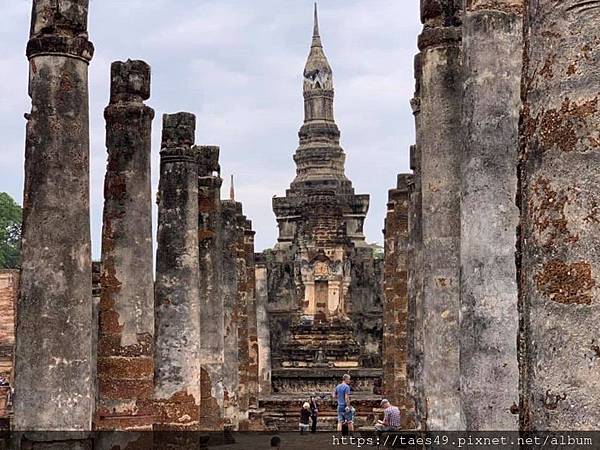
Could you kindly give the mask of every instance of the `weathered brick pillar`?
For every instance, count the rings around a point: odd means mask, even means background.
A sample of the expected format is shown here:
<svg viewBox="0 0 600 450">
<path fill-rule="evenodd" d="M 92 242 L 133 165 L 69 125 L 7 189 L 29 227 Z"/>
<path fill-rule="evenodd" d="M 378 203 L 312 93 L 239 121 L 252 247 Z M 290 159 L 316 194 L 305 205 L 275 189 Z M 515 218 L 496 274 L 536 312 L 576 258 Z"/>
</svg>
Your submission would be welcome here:
<svg viewBox="0 0 600 450">
<path fill-rule="evenodd" d="M 200 382 L 200 329 L 198 217 L 198 175 L 197 150 L 194 146 L 195 116 L 189 113 L 163 115 L 163 123 L 159 191 L 159 204 L 155 296 L 155 393 L 158 418 L 156 429 L 199 429 Z"/>
<path fill-rule="evenodd" d="M 407 409 L 412 415 L 414 408 L 409 400 L 408 391 L 407 369 L 408 359 L 407 324 L 408 318 L 407 261 L 408 239 L 408 210 L 409 204 L 408 185 L 413 175 L 399 174 L 397 182 L 397 187 L 389 191 L 387 215 L 385 221 L 384 297 L 383 314 L 383 382 L 384 396 L 403 409 L 404 416 L 408 418 Z"/>
<path fill-rule="evenodd" d="M 15 338 L 15 313 L 17 304 L 19 281 L 19 269 L 10 269 L 6 270 L 0 269 L 0 375 L 6 379 L 13 385 L 14 370 L 13 369 Z M 1 413 L 0 418 L 4 418 Z M 0 398 L 1 403 L 3 398 Z"/>
<path fill-rule="evenodd" d="M 518 317 L 515 252 L 518 211 L 515 202 L 517 187 L 518 125 L 520 104 L 520 83 L 522 67 L 522 0 L 503 0 L 492 3 L 480 0 L 466 0 L 463 18 L 463 64 L 465 83 L 463 106 L 464 148 L 462 163 L 461 226 L 461 392 L 467 430 L 518 430 L 518 374 L 517 351 Z"/>
<path fill-rule="evenodd" d="M 539 0 L 525 2 L 525 58 L 522 84 L 523 106 L 520 134 L 519 200 L 521 213 L 519 276 L 519 304 L 521 316 L 520 362 L 522 394 L 521 414 L 522 428 L 526 430 L 587 430 L 600 428 L 600 358 L 598 328 L 600 317 L 600 177 L 600 114 L 598 92 L 600 81 L 600 29 L 598 25 L 600 6 L 597 2 L 568 0 L 562 1 Z"/>
<path fill-rule="evenodd" d="M 26 48 L 29 61 L 29 94 L 32 100 L 31 113 L 27 115 L 23 228 L 22 233 L 22 269 L 20 298 L 17 309 L 16 386 L 14 426 L 15 430 L 91 430 L 94 405 L 92 369 L 95 364 L 92 348 L 92 309 L 89 192 L 89 140 L 88 65 L 93 55 L 93 46 L 88 40 L 87 28 L 88 0 L 57 1 L 47 0 L 33 0 L 30 40 Z"/>
<path fill-rule="evenodd" d="M 246 220 L 244 231 L 244 248 L 245 252 L 246 284 L 248 328 L 248 339 L 247 343 L 249 351 L 248 358 L 248 369 L 247 391 L 249 406 L 250 409 L 258 407 L 258 347 L 257 324 L 257 308 L 255 287 L 256 287 L 254 240 L 256 234 L 252 229 L 252 221 Z"/>
<path fill-rule="evenodd" d="M 423 220 L 423 264 L 424 354 L 423 377 L 428 413 L 428 427 L 433 430 L 451 430 L 464 428 L 460 398 L 459 347 L 459 317 L 460 295 L 459 277 L 460 213 L 460 158 L 462 146 L 461 114 L 462 92 L 460 5 L 460 0 L 421 0 L 421 12 L 424 29 L 419 38 L 422 69 L 418 142 L 421 153 Z"/>
<path fill-rule="evenodd" d="M 200 146 L 198 156 L 199 184 L 198 197 L 199 219 L 198 227 L 199 233 L 200 295 L 200 316 L 201 326 L 200 349 L 201 371 L 201 393 L 200 430 L 219 431 L 223 429 L 223 382 L 224 334 L 223 330 L 224 318 L 223 300 L 221 291 L 222 263 L 222 237 L 220 189 L 222 185 L 219 162 L 219 146 Z"/>
<path fill-rule="evenodd" d="M 240 266 L 239 259 L 244 255 L 239 250 L 239 243 L 242 230 L 239 226 L 239 217 L 242 213 L 241 204 L 231 200 L 222 201 L 223 261 L 222 291 L 224 310 L 224 360 L 223 377 L 224 399 L 224 420 L 227 428 L 238 429 L 239 425 L 240 393 L 240 359 L 238 338 L 239 332 L 240 300 L 238 287 Z"/>
<path fill-rule="evenodd" d="M 153 393 L 153 337 L 154 327 L 153 304 L 152 204 L 150 163 L 152 122 L 155 111 L 143 103 L 150 95 L 150 67 L 143 61 L 113 62 L 111 69 L 111 101 L 105 111 L 108 160 L 104 192 L 105 200 L 103 218 L 101 293 L 97 368 L 99 389 L 95 420 L 95 429 L 151 429 L 153 421 L 151 400 Z"/>
<path fill-rule="evenodd" d="M 239 384 L 238 399 L 238 429 L 244 431 L 248 430 L 249 391 L 248 387 L 249 379 L 249 332 L 248 309 L 249 298 L 248 285 L 248 273 L 246 265 L 246 247 L 245 243 L 246 235 L 246 218 L 242 213 L 241 203 L 238 203 L 239 207 L 239 211 L 236 217 L 236 240 L 235 244 L 236 248 L 236 281 L 237 293 L 235 310 L 237 313 L 236 321 L 238 330 L 237 335 L 238 357 Z"/>
<path fill-rule="evenodd" d="M 413 172 L 409 186 L 409 199 L 408 222 L 409 235 L 407 253 L 408 316 L 407 325 L 407 351 L 409 359 L 407 371 L 409 393 L 414 403 L 417 423 L 423 423 L 426 417 L 423 389 L 423 303 L 422 241 L 421 214 L 422 216 L 420 166 L 420 154 L 417 146 L 413 145 L 410 149 L 410 167 Z"/>
<path fill-rule="evenodd" d="M 268 274 L 264 254 L 255 254 L 256 259 L 255 264 L 255 285 L 257 324 L 258 366 L 258 374 L 259 392 L 261 397 L 267 396 L 271 394 L 271 371 L 270 348 L 270 332 L 268 312 L 267 308 L 268 300 L 268 282 L 267 278 Z"/>
</svg>

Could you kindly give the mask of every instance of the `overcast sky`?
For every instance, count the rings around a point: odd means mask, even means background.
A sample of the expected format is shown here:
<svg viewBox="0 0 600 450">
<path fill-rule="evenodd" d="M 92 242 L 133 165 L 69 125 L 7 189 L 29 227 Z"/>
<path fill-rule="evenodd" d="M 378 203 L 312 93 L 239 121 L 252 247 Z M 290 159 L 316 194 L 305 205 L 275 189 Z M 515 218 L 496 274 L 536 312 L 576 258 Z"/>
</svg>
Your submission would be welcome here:
<svg viewBox="0 0 600 450">
<path fill-rule="evenodd" d="M 257 251 L 272 246 L 276 240 L 276 222 L 270 206 L 273 195 L 283 195 L 296 172 L 292 156 L 298 144 L 297 132 L 303 120 L 302 73 L 310 45 L 312 32 L 312 0 L 91 0 L 89 32 L 97 51 L 90 67 L 91 167 L 91 214 L 94 258 L 98 258 L 100 249 L 103 180 L 106 162 L 103 110 L 109 100 L 109 65 L 113 60 L 143 59 L 152 66 L 152 97 L 147 103 L 157 111 L 153 129 L 153 191 L 157 189 L 161 115 L 165 113 L 188 111 L 197 115 L 196 144 L 221 145 L 222 176 L 225 180 L 222 195 L 228 195 L 229 175 L 234 173 L 236 181 L 236 199 L 243 202 L 245 214 L 255 223 Z M 416 38 L 420 28 L 417 0 L 321 0 L 319 4 L 320 26 L 324 48 L 334 72 L 336 121 L 342 133 L 341 143 L 347 155 L 346 170 L 358 193 L 371 193 L 371 205 L 365 228 L 368 241 L 381 243 L 388 189 L 394 186 L 397 173 L 408 170 L 408 148 L 414 141 L 414 126 L 409 104 L 413 91 L 413 57 L 416 52 Z M 25 120 L 22 115 L 31 108 L 27 93 L 27 63 L 24 52 L 29 30 L 31 0 L 0 0 L 0 191 L 6 191 L 22 203 Z"/>
</svg>

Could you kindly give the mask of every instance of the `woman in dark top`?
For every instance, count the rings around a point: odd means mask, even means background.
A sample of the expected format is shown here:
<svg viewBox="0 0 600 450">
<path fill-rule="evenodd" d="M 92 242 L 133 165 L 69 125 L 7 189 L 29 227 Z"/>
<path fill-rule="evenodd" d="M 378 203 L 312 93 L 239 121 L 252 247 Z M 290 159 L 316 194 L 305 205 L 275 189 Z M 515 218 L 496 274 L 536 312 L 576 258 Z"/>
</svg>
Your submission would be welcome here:
<svg viewBox="0 0 600 450">
<path fill-rule="evenodd" d="M 318 412 L 318 406 L 316 397 L 312 396 L 311 396 L 309 401 L 310 407 L 312 424 L 311 427 L 311 433 L 316 433 L 317 424 Z"/>
<path fill-rule="evenodd" d="M 301 411 L 300 412 L 300 422 L 299 424 L 300 434 L 304 434 L 304 431 L 308 431 L 311 414 L 310 406 L 308 402 L 305 402 L 302 407 Z"/>
</svg>

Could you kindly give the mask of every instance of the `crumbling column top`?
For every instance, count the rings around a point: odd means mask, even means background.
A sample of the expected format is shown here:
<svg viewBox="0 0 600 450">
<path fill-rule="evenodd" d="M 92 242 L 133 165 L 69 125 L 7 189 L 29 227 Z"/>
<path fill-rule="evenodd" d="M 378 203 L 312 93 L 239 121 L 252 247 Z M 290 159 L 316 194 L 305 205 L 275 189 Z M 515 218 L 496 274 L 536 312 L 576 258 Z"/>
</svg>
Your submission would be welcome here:
<svg viewBox="0 0 600 450">
<path fill-rule="evenodd" d="M 406 173 L 402 173 L 397 175 L 397 185 L 396 189 L 403 192 L 408 192 L 409 188 L 409 185 L 412 181 L 413 175 L 411 174 Z"/>
<path fill-rule="evenodd" d="M 89 0 L 34 0 L 33 4 L 30 37 L 27 47 L 27 58 L 42 54 L 59 54 L 76 57 L 88 62 L 92 59 L 94 48 L 92 44 L 88 39 L 87 24 Z"/>
<path fill-rule="evenodd" d="M 161 153 L 161 161 L 167 162 L 167 158 L 171 162 L 190 162 L 197 164 L 198 147 L 194 147 L 196 119 L 194 114 L 187 112 L 179 112 L 174 114 L 163 114 L 163 120 Z M 176 158 L 185 158 L 180 160 Z"/>
<path fill-rule="evenodd" d="M 197 146 L 198 150 L 198 169 L 200 177 L 220 177 L 220 166 L 219 162 L 220 148 L 219 146 L 205 145 Z"/>
<path fill-rule="evenodd" d="M 139 60 L 127 60 L 126 62 L 118 61 L 113 62 L 111 66 L 111 94 L 110 103 L 127 102 L 133 102 L 140 103 L 150 98 L 151 72 L 151 68 L 146 62 Z"/>
</svg>

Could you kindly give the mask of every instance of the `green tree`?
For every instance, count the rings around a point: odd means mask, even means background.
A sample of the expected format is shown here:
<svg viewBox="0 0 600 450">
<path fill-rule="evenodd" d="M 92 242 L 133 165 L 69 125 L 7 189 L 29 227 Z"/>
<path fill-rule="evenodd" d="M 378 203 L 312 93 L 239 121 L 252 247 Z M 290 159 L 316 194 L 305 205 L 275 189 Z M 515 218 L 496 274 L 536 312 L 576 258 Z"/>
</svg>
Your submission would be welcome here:
<svg viewBox="0 0 600 450">
<path fill-rule="evenodd" d="M 20 247 L 21 233 L 22 209 L 9 194 L 2 192 L 0 195 L 0 269 L 15 268 L 19 267 L 20 263 Z"/>
</svg>

